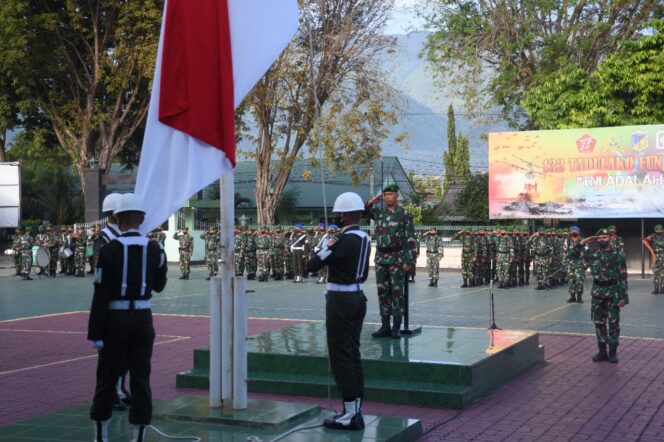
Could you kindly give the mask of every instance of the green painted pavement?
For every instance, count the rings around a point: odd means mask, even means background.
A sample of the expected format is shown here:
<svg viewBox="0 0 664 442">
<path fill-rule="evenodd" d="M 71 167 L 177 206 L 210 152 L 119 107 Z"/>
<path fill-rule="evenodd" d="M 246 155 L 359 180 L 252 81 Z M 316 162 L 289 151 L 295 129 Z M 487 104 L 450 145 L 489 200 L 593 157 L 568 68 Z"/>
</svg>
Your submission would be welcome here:
<svg viewBox="0 0 664 442">
<path fill-rule="evenodd" d="M 204 423 L 166 420 L 155 417 L 152 424 L 164 433 L 181 438 L 185 436 L 197 436 L 204 442 L 247 441 L 250 436 L 257 437 L 256 441 L 269 441 L 287 432 L 295 431 L 285 439 L 289 441 L 326 442 L 345 441 L 352 442 L 369 441 L 404 442 L 417 440 L 422 434 L 421 421 L 414 419 L 371 416 L 365 416 L 365 429 L 360 431 L 343 431 L 326 429 L 321 426 L 322 420 L 332 413 L 326 412 L 314 416 L 310 415 L 283 428 L 273 429 L 242 426 L 213 425 Z M 0 441 L 15 442 L 53 441 L 88 442 L 93 436 L 93 428 L 88 416 L 90 404 L 81 404 L 14 424 L 0 427 Z M 131 428 L 125 413 L 116 412 L 112 418 L 109 427 L 109 435 L 112 442 L 130 440 Z M 190 411 L 198 408 L 207 413 L 207 409 L 201 404 L 208 398 L 192 397 L 181 397 L 174 401 L 155 401 L 155 416 L 163 409 L 189 407 Z M 146 442 L 164 440 L 150 429 L 147 434 Z M 285 416 L 292 411 L 292 407 L 280 401 Z M 261 401 L 264 407 L 271 401 Z"/>
<path fill-rule="evenodd" d="M 495 289 L 497 325 L 505 329 L 522 329 L 549 332 L 562 332 L 594 334 L 594 327 L 590 319 L 590 304 L 589 300 L 590 278 L 585 283 L 585 304 L 565 304 L 568 294 L 565 286 L 546 291 L 535 291 L 533 285 L 503 290 Z M 489 325 L 489 290 L 488 286 L 460 289 L 460 274 L 444 272 L 437 288 L 429 288 L 425 279 L 418 273 L 416 284 L 410 284 L 410 325 L 485 327 Z M 87 311 L 90 306 L 92 291 L 92 277 L 75 278 L 59 275 L 54 279 L 37 279 L 33 281 L 23 281 L 10 276 L 0 277 L 0 320 L 74 311 Z M 315 279 L 309 278 L 302 284 L 294 284 L 290 281 L 272 281 L 265 283 L 249 281 L 249 313 L 250 317 L 316 320 L 324 320 L 323 286 L 315 283 Z M 660 312 L 664 306 L 664 295 L 651 295 L 652 281 L 633 277 L 629 280 L 630 304 L 623 311 L 621 319 L 621 332 L 624 336 L 658 338 L 664 338 Z M 177 279 L 179 272 L 172 266 L 169 272 L 170 279 L 163 293 L 155 295 L 153 310 L 157 313 L 201 315 L 209 315 L 209 282 L 205 280 L 206 270 L 201 267 L 194 268 L 191 279 L 187 281 Z M 369 301 L 366 322 L 379 322 L 376 289 L 372 274 L 364 289 Z"/>
</svg>

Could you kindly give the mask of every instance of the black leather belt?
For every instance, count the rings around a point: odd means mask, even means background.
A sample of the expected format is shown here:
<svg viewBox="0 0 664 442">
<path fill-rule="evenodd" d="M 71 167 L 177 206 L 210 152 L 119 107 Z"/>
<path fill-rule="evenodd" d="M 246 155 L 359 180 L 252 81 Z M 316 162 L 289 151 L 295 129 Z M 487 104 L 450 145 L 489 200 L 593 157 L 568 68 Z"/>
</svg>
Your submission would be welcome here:
<svg viewBox="0 0 664 442">
<path fill-rule="evenodd" d="M 604 281 L 596 280 L 597 279 L 593 280 L 593 284 L 596 285 L 604 287 L 607 287 L 615 285 L 618 283 L 618 280 L 612 280 Z"/>
</svg>

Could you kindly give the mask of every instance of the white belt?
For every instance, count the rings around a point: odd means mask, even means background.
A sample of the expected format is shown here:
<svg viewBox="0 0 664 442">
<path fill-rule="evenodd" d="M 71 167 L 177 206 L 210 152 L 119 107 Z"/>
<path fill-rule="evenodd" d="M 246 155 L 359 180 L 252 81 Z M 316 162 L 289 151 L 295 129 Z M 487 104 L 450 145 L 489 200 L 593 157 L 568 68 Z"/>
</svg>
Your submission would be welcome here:
<svg viewBox="0 0 664 442">
<path fill-rule="evenodd" d="M 340 284 L 327 282 L 326 285 L 326 291 L 349 292 L 356 292 L 362 290 L 362 285 L 358 283 L 348 284 Z"/>
<path fill-rule="evenodd" d="M 130 310 L 133 302 L 133 309 L 140 310 L 145 309 L 149 309 L 151 306 L 151 300 L 135 300 L 131 301 L 127 300 L 116 300 L 109 302 L 109 310 Z"/>
</svg>

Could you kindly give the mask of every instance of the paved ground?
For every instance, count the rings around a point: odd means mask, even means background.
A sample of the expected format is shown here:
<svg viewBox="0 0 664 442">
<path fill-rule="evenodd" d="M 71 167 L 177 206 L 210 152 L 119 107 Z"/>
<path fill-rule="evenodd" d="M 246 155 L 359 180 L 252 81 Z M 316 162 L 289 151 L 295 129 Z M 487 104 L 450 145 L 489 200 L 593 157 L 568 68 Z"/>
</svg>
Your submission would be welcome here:
<svg viewBox="0 0 664 442">
<path fill-rule="evenodd" d="M 634 279 L 630 283 L 631 304 L 623 312 L 623 335 L 629 336 L 620 347 L 621 362 L 617 364 L 592 364 L 589 359 L 596 349 L 588 304 L 565 304 L 566 290 L 534 291 L 532 287 L 508 290 L 495 290 L 497 323 L 504 328 L 534 329 L 542 331 L 541 341 L 545 346 L 548 363 L 461 412 L 368 402 L 365 406 L 366 413 L 419 418 L 423 421 L 426 441 L 520 441 L 573 440 L 664 441 L 664 328 L 658 321 L 664 302 L 664 296 L 651 296 L 651 281 Z M 26 282 L 6 276 L 0 279 L 0 388 L 4 400 L 0 402 L 0 426 L 90 400 L 97 357 L 84 339 L 91 294 L 91 278 L 60 277 Z M 194 270 L 192 281 L 180 281 L 173 270 L 167 289 L 155 298 L 157 341 L 153 362 L 153 385 L 155 397 L 167 399 L 183 394 L 205 394 L 201 391 L 174 389 L 175 373 L 191 368 L 192 348 L 208 344 L 208 292 L 203 269 Z M 486 327 L 488 323 L 488 288 L 459 289 L 460 277 L 454 273 L 445 273 L 438 288 L 427 288 L 420 275 L 417 283 L 411 284 L 412 322 L 429 326 L 449 325 Z M 322 320 L 323 302 L 320 286 L 310 282 L 298 285 L 288 282 L 250 283 L 249 303 L 251 335 L 305 320 Z M 313 402 L 329 407 L 328 399 L 251 394 L 254 397 Z M 366 289 L 370 299 L 368 322 L 377 322 L 375 286 L 370 283 Z"/>
</svg>

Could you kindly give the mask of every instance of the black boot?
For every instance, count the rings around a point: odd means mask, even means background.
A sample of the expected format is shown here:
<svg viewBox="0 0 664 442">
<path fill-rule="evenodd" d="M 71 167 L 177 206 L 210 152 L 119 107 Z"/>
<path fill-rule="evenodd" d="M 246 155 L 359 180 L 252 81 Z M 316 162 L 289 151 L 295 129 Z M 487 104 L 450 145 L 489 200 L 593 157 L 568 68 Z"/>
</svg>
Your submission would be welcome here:
<svg viewBox="0 0 664 442">
<path fill-rule="evenodd" d="M 575 302 L 580 303 L 584 303 L 583 299 L 582 301 L 582 296 L 580 293 L 577 297 L 577 301 Z"/>
<path fill-rule="evenodd" d="M 433 279 L 430 279 L 429 282 L 428 287 L 433 287 L 434 285 Z"/>
<path fill-rule="evenodd" d="M 544 286 L 540 283 L 539 282 L 535 288 L 535 290 L 543 290 L 544 288 Z"/>
<path fill-rule="evenodd" d="M 343 412 L 332 417 L 325 419 L 323 424 L 326 428 L 346 430 L 362 430 L 365 426 L 361 412 L 361 398 L 357 398 L 357 399 L 343 403 Z"/>
<path fill-rule="evenodd" d="M 518 283 L 519 286 L 523 286 L 525 282 L 524 281 L 523 279 L 520 279 Z"/>
<path fill-rule="evenodd" d="M 24 276 L 24 280 L 32 280 L 32 278 L 30 278 L 29 273 L 25 273 Z"/>
<path fill-rule="evenodd" d="M 475 287 L 475 281 L 472 277 L 471 279 L 469 279 L 468 287 Z"/>
<path fill-rule="evenodd" d="M 438 287 L 438 279 L 434 279 L 434 287 Z"/>
<path fill-rule="evenodd" d="M 207 277 L 204 279 L 208 281 L 211 279 L 211 275 Z"/>
<path fill-rule="evenodd" d="M 179 279 L 183 280 L 186 279 L 186 275 L 184 274 L 183 273 Z"/>
<path fill-rule="evenodd" d="M 463 278 L 463 283 L 460 287 L 460 288 L 464 288 L 468 287 L 468 283 L 467 278 Z"/>
<path fill-rule="evenodd" d="M 598 345 L 599 351 L 592 359 L 593 362 L 598 362 L 607 361 L 609 358 L 607 354 L 606 345 L 607 344 L 599 343 Z"/>
<path fill-rule="evenodd" d="M 401 338 L 401 334 L 400 330 L 402 319 L 400 316 L 395 316 L 394 319 L 392 328 L 391 335 L 393 339 L 399 339 Z"/>
<path fill-rule="evenodd" d="M 565 302 L 570 303 L 576 303 L 577 301 L 577 300 L 574 294 L 570 294 L 570 298 Z"/>
<path fill-rule="evenodd" d="M 391 335 L 390 321 L 390 317 L 388 316 L 381 316 L 381 327 L 371 334 L 374 338 L 378 338 L 387 337 Z"/>
<path fill-rule="evenodd" d="M 248 273 L 247 279 L 250 280 L 255 280 L 256 278 L 256 274 L 254 273 L 250 273 L 249 275 Z"/>
<path fill-rule="evenodd" d="M 656 286 L 655 286 L 653 291 L 650 293 L 655 294 L 660 294 L 661 292 L 660 287 Z"/>
<path fill-rule="evenodd" d="M 619 361 L 617 355 L 617 348 L 618 344 L 609 344 L 609 348 L 608 361 L 611 363 L 618 363 Z"/>
</svg>

